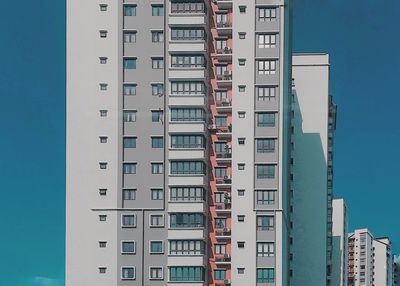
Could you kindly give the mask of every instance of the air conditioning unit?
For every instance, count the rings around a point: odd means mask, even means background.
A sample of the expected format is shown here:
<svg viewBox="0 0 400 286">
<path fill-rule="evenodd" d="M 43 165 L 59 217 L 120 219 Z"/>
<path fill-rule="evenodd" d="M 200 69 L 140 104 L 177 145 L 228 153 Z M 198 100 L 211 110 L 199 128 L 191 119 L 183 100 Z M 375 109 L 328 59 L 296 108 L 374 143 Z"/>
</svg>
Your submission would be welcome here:
<svg viewBox="0 0 400 286">
<path fill-rule="evenodd" d="M 225 198 L 230 198 L 231 196 L 231 194 L 227 192 L 225 192 L 224 195 Z"/>
<path fill-rule="evenodd" d="M 223 147 L 227 150 L 231 150 L 232 149 L 232 145 L 228 144 L 227 144 Z"/>
<path fill-rule="evenodd" d="M 225 177 L 224 175 L 224 180 L 230 180 L 231 178 L 231 177 L 226 175 Z"/>
<path fill-rule="evenodd" d="M 224 254 L 224 258 L 230 258 L 230 254 Z"/>
<path fill-rule="evenodd" d="M 225 232 L 229 232 L 229 228 L 224 228 L 223 231 Z"/>
<path fill-rule="evenodd" d="M 208 129 L 211 130 L 216 130 L 217 128 L 216 124 L 210 124 L 209 126 L 208 124 Z"/>
</svg>

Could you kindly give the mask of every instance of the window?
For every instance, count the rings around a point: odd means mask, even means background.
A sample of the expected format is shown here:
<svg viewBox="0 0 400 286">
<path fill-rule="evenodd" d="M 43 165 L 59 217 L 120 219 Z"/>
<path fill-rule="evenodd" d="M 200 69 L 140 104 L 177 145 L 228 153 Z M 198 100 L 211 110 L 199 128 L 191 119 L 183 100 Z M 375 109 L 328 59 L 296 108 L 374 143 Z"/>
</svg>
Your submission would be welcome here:
<svg viewBox="0 0 400 286">
<path fill-rule="evenodd" d="M 227 117 L 225 116 L 216 116 L 215 119 L 215 123 L 217 126 L 218 127 L 226 127 L 227 125 Z"/>
<path fill-rule="evenodd" d="M 226 226 L 226 218 L 215 218 L 215 228 L 225 228 Z"/>
<path fill-rule="evenodd" d="M 100 90 L 104 91 L 107 90 L 108 84 L 104 83 L 100 83 Z"/>
<path fill-rule="evenodd" d="M 245 13 L 246 11 L 246 6 L 242 5 L 240 5 L 239 8 L 239 12 L 241 13 Z"/>
<path fill-rule="evenodd" d="M 238 170 L 245 170 L 245 164 L 243 163 L 239 163 L 238 166 Z"/>
<path fill-rule="evenodd" d="M 126 96 L 136 95 L 136 89 L 137 85 L 135 84 L 124 84 L 123 87 L 123 95 Z"/>
<path fill-rule="evenodd" d="M 266 86 L 260 86 L 256 87 L 257 100 L 260 101 L 275 101 L 276 97 L 276 87 Z"/>
<path fill-rule="evenodd" d="M 171 40 L 204 40 L 205 38 L 205 33 L 204 29 L 200 28 L 171 28 Z"/>
<path fill-rule="evenodd" d="M 172 122 L 181 121 L 205 121 L 205 113 L 204 109 L 200 108 L 171 108 L 171 120 Z"/>
<path fill-rule="evenodd" d="M 106 248 L 107 244 L 107 241 L 99 241 L 99 247 L 102 248 Z"/>
<path fill-rule="evenodd" d="M 182 175 L 180 174 L 189 175 L 196 175 L 196 174 L 200 175 L 204 175 L 206 172 L 206 168 L 205 164 L 201 161 L 172 161 L 171 164 L 171 174 L 177 174 Z"/>
<path fill-rule="evenodd" d="M 150 241 L 150 254 L 162 254 L 164 252 L 163 247 L 163 241 Z"/>
<path fill-rule="evenodd" d="M 243 215 L 239 215 L 237 216 L 238 222 L 244 222 L 245 218 L 245 216 Z"/>
<path fill-rule="evenodd" d="M 271 75 L 276 73 L 276 60 L 258 60 L 258 74 L 261 75 Z"/>
<path fill-rule="evenodd" d="M 163 148 L 164 146 L 164 141 L 163 137 L 152 137 L 151 140 L 152 144 L 152 148 Z"/>
<path fill-rule="evenodd" d="M 151 189 L 151 199 L 154 200 L 162 200 L 163 198 L 163 189 Z"/>
<path fill-rule="evenodd" d="M 244 274 L 245 270 L 245 268 L 237 268 L 238 274 Z"/>
<path fill-rule="evenodd" d="M 152 91 L 152 95 L 155 96 L 160 96 L 164 94 L 164 85 L 162 84 L 153 84 L 151 85 Z"/>
<path fill-rule="evenodd" d="M 136 174 L 136 171 L 137 163 L 124 163 L 123 166 L 123 173 L 126 174 Z"/>
<path fill-rule="evenodd" d="M 126 148 L 136 148 L 136 139 L 138 138 L 134 137 L 124 137 L 123 140 L 123 147 Z"/>
<path fill-rule="evenodd" d="M 101 274 L 105 274 L 107 269 L 106 267 L 99 267 L 99 273 Z"/>
<path fill-rule="evenodd" d="M 274 152 L 275 150 L 275 139 L 256 139 L 257 149 L 257 153 L 267 153 Z"/>
<path fill-rule="evenodd" d="M 256 166 L 257 172 L 257 179 L 271 179 L 275 178 L 275 165 L 269 164 L 260 164 Z"/>
<path fill-rule="evenodd" d="M 228 99 L 227 90 L 216 90 L 215 93 L 215 97 L 216 101 L 221 102 L 223 102 L 227 100 Z"/>
<path fill-rule="evenodd" d="M 204 227 L 204 223 L 205 219 L 203 214 L 199 213 L 172 213 L 170 216 L 170 227 L 173 228 L 197 228 Z"/>
<path fill-rule="evenodd" d="M 268 113 L 263 113 L 259 112 L 258 114 L 257 112 L 257 127 L 274 127 L 275 125 L 275 113 L 267 112 Z"/>
<path fill-rule="evenodd" d="M 124 189 L 123 192 L 123 200 L 135 200 L 136 198 L 136 190 L 134 189 Z"/>
<path fill-rule="evenodd" d="M 159 280 L 163 279 L 163 268 L 161 267 L 150 267 L 150 274 L 149 278 L 153 280 L 157 279 Z"/>
<path fill-rule="evenodd" d="M 274 255 L 274 243 L 272 242 L 257 242 L 257 257 L 273 257 Z"/>
<path fill-rule="evenodd" d="M 238 140 L 238 144 L 240 145 L 244 145 L 245 143 L 245 138 L 241 137 L 239 137 Z"/>
<path fill-rule="evenodd" d="M 239 92 L 245 92 L 246 86 L 244 85 L 239 85 L 238 88 Z"/>
<path fill-rule="evenodd" d="M 136 227 L 136 216 L 133 214 L 123 214 L 122 217 L 122 227 Z"/>
<path fill-rule="evenodd" d="M 226 244 L 215 244 L 215 254 L 226 254 Z"/>
<path fill-rule="evenodd" d="M 238 61 L 240 66 L 244 66 L 245 65 L 246 59 L 238 59 Z"/>
<path fill-rule="evenodd" d="M 185 68 L 190 67 L 190 68 L 195 67 L 205 67 L 205 59 L 203 55 L 174 55 L 172 56 L 171 57 L 171 67 L 181 68 Z"/>
<path fill-rule="evenodd" d="M 180 1 L 182 2 L 171 2 L 171 13 L 203 13 L 205 12 L 204 3 L 202 2 L 186 2 Z"/>
<path fill-rule="evenodd" d="M 169 254 L 174 255 L 199 255 L 204 254 L 205 250 L 204 242 L 200 240 L 171 240 L 170 243 Z"/>
<path fill-rule="evenodd" d="M 228 65 L 216 65 L 215 68 L 215 72 L 217 76 L 217 79 L 223 80 L 224 79 L 224 75 L 228 74 L 229 72 L 227 66 Z"/>
<path fill-rule="evenodd" d="M 276 8 L 259 7 L 257 10 L 258 10 L 257 14 L 258 18 L 257 16 L 258 21 L 263 22 L 277 21 L 276 20 L 277 17 Z"/>
<path fill-rule="evenodd" d="M 238 192 L 238 196 L 244 196 L 245 192 L 245 190 L 241 189 L 239 189 Z"/>
<path fill-rule="evenodd" d="M 152 121 L 153 122 L 160 122 L 162 118 L 163 112 L 162 110 L 158 110 L 154 111 L 151 111 Z"/>
<path fill-rule="evenodd" d="M 238 248 L 244 248 L 245 246 L 245 242 L 243 241 L 238 241 L 237 244 Z"/>
<path fill-rule="evenodd" d="M 217 13 L 216 16 L 217 27 L 228 27 L 230 26 L 228 22 L 228 15 L 225 11 L 225 13 Z"/>
<path fill-rule="evenodd" d="M 204 136 L 200 135 L 171 135 L 171 147 L 174 148 L 204 148 L 205 146 L 205 140 Z"/>
<path fill-rule="evenodd" d="M 152 5 L 152 16 L 163 16 L 164 14 L 164 7 L 161 5 Z"/>
<path fill-rule="evenodd" d="M 107 163 L 105 162 L 101 162 L 99 163 L 100 169 L 107 169 Z"/>
<path fill-rule="evenodd" d="M 171 187 L 170 190 L 170 200 L 173 201 L 202 201 L 204 200 L 204 196 L 205 190 L 201 187 Z"/>
<path fill-rule="evenodd" d="M 227 168 L 225 167 L 215 167 L 215 177 L 219 178 L 223 178 L 223 177 L 227 176 Z"/>
<path fill-rule="evenodd" d="M 217 39 L 216 41 L 216 45 L 217 53 L 225 53 L 225 51 L 229 52 L 228 44 L 226 43 L 228 43 L 226 39 Z"/>
<path fill-rule="evenodd" d="M 99 221 L 106 221 L 107 219 L 107 215 L 99 215 Z"/>
<path fill-rule="evenodd" d="M 107 37 L 107 33 L 109 33 L 105 30 L 100 30 L 102 31 L 99 31 L 101 39 L 102 38 L 106 38 Z"/>
<path fill-rule="evenodd" d="M 151 163 L 152 174 L 162 174 L 163 172 L 163 163 Z"/>
<path fill-rule="evenodd" d="M 183 281 L 187 282 L 192 281 L 204 281 L 205 275 L 205 271 L 203 267 L 199 266 L 173 266 L 169 268 L 170 275 L 169 273 L 170 281 Z"/>
<path fill-rule="evenodd" d="M 107 11 L 107 9 L 108 5 L 106 4 L 101 4 L 99 5 L 100 7 L 100 11 Z"/>
<path fill-rule="evenodd" d="M 100 64 L 106 64 L 107 63 L 107 59 L 109 58 L 106 57 L 99 57 Z"/>
<path fill-rule="evenodd" d="M 124 112 L 123 110 L 123 116 L 124 122 L 136 122 L 136 111 L 129 111 L 125 110 Z"/>
<path fill-rule="evenodd" d="M 258 34 L 258 48 L 275 48 L 276 46 L 276 34 Z"/>
<path fill-rule="evenodd" d="M 155 43 L 159 43 L 164 41 L 164 35 L 163 31 L 153 31 L 151 32 L 152 36 L 152 42 Z"/>
<path fill-rule="evenodd" d="M 123 36 L 124 39 L 124 43 L 136 43 L 136 33 L 138 32 L 134 31 L 124 31 Z"/>
<path fill-rule="evenodd" d="M 238 32 L 239 38 L 240 39 L 245 39 L 246 37 L 246 32 Z"/>
<path fill-rule="evenodd" d="M 100 116 L 102 117 L 106 117 L 107 115 L 107 110 L 100 110 Z"/>
<path fill-rule="evenodd" d="M 238 112 L 238 117 L 241 118 L 245 118 L 245 114 L 247 114 L 243 111 L 239 111 L 241 112 Z"/>
<path fill-rule="evenodd" d="M 107 192 L 107 189 L 101 188 L 103 189 L 99 189 L 99 195 L 102 196 L 106 196 Z"/>
<path fill-rule="evenodd" d="M 215 202 L 218 203 L 223 203 L 225 200 L 225 196 L 223 192 L 216 192 L 215 195 Z"/>
<path fill-rule="evenodd" d="M 124 254 L 134 254 L 136 251 L 135 246 L 135 242 L 133 241 L 122 241 L 121 246 L 121 253 Z"/>
<path fill-rule="evenodd" d="M 136 5 L 124 5 L 124 16 L 136 16 Z"/>
<path fill-rule="evenodd" d="M 163 215 L 160 215 L 156 214 L 158 215 L 153 214 L 155 215 L 150 215 L 150 226 L 153 227 L 160 227 L 164 226 L 164 219 Z"/>
<path fill-rule="evenodd" d="M 257 230 L 264 231 L 274 230 L 274 217 L 272 216 L 257 216 Z"/>
<path fill-rule="evenodd" d="M 273 283 L 274 281 L 274 269 L 270 268 L 258 268 L 257 271 L 257 283 Z"/>
<path fill-rule="evenodd" d="M 153 58 L 152 61 L 152 69 L 163 69 L 164 67 L 164 60 L 161 58 Z"/>
<path fill-rule="evenodd" d="M 205 93 L 205 86 L 204 82 L 196 81 L 174 81 L 172 82 L 171 83 L 171 94 L 174 95 L 204 95 Z"/>
<path fill-rule="evenodd" d="M 124 69 L 136 69 L 136 58 L 125 58 L 123 62 L 124 62 Z"/>
<path fill-rule="evenodd" d="M 217 280 L 225 280 L 226 278 L 226 270 L 216 269 L 218 270 L 214 270 L 214 279 Z"/>
<path fill-rule="evenodd" d="M 135 279 L 135 268 L 133 267 L 122 267 L 121 272 L 121 277 L 122 279 L 131 280 Z"/>
</svg>

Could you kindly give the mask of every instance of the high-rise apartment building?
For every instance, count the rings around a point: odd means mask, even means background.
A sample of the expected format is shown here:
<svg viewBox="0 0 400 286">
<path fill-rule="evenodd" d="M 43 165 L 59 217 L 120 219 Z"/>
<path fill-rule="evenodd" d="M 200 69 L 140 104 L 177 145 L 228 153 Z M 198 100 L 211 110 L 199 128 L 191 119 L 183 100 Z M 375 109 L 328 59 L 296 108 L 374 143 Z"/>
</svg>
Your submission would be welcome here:
<svg viewBox="0 0 400 286">
<path fill-rule="evenodd" d="M 400 285 L 400 256 L 394 256 L 393 267 L 393 286 L 397 286 Z"/>
<path fill-rule="evenodd" d="M 347 208 L 344 199 L 340 198 L 341 199 L 333 199 L 333 213 L 332 242 L 332 286 L 347 286 L 348 274 L 347 276 L 348 266 L 348 225 Z"/>
<path fill-rule="evenodd" d="M 331 241 L 332 157 L 331 152 L 336 108 L 329 96 L 328 73 L 328 59 L 326 55 L 296 55 L 295 79 L 292 83 L 291 18 L 291 0 L 230 1 L 174 0 L 162 1 L 110 0 L 67 0 L 67 225 L 66 286 L 101 285 L 214 285 L 219 286 L 262 285 L 297 286 L 299 281 L 318 286 L 330 280 Z M 314 186 L 312 194 L 305 191 Z M 292 84 L 297 92 L 292 95 Z"/>
<path fill-rule="evenodd" d="M 359 286 L 363 285 L 370 286 L 393 286 L 393 263 L 391 251 L 391 242 L 387 237 L 381 238 L 374 238 L 368 229 L 357 229 L 355 232 L 349 235 L 349 259 L 348 282 L 348 286 Z"/>
</svg>

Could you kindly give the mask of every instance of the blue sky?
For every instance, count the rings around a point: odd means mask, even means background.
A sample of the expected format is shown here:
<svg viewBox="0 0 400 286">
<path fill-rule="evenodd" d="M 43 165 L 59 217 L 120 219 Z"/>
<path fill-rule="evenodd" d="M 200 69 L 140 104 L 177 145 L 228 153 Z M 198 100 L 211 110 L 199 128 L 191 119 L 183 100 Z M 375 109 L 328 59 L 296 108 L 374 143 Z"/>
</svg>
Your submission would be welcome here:
<svg viewBox="0 0 400 286">
<path fill-rule="evenodd" d="M 0 24 L 2 39 L 0 50 L 2 56 L 0 76 L 0 129 L 2 134 L 0 142 L 0 172 L 2 180 L 0 218 L 2 229 L 0 238 L 1 268 L 0 285 L 27 286 L 62 286 L 64 275 L 64 193 L 65 183 L 64 172 L 65 94 L 64 1 L 23 1 L 5 1 L 2 5 Z M 359 1 L 295 0 L 294 45 L 296 51 L 330 52 L 331 56 L 331 90 L 339 109 L 335 156 L 335 193 L 346 198 L 350 216 L 350 228 L 368 226 L 376 236 L 389 235 L 393 240 L 396 250 L 400 253 L 400 221 L 399 208 L 400 194 L 397 179 L 400 157 L 397 146 L 400 139 L 400 129 L 396 120 L 400 103 L 397 84 L 400 71 L 400 59 L 399 52 L 400 2 L 396 0 L 385 0 L 385 5 L 371 0 Z"/>
</svg>

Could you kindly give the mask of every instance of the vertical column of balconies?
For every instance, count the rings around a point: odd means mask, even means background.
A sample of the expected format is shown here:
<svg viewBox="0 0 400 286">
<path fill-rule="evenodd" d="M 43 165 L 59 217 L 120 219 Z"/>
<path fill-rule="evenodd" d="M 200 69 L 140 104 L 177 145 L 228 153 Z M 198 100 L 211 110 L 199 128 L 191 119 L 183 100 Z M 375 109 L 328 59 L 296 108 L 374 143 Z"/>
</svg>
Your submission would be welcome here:
<svg viewBox="0 0 400 286">
<path fill-rule="evenodd" d="M 211 77 L 210 106 L 211 116 L 208 127 L 210 134 L 211 144 L 210 161 L 212 170 L 212 174 L 210 178 L 210 192 L 209 196 L 210 204 L 209 210 L 210 216 L 210 225 L 209 240 L 210 244 L 209 269 L 209 285 L 231 285 L 231 206 L 232 142 L 232 49 L 232 1 L 226 0 L 218 0 L 211 3 L 211 32 L 212 42 L 210 46 L 211 64 L 212 73 Z"/>
<path fill-rule="evenodd" d="M 208 70 L 209 66 L 207 33 L 208 25 L 207 16 L 209 4 L 199 0 L 192 1 L 172 0 L 166 2 L 167 24 L 165 37 L 167 50 L 166 59 L 167 76 L 166 80 L 167 108 L 166 114 L 167 134 L 166 142 L 168 199 L 168 272 L 166 279 L 168 285 L 191 285 L 201 283 L 206 283 L 207 262 L 206 258 L 207 252 L 206 248 L 208 220 L 207 204 L 208 180 L 207 115 L 209 114 L 207 94 L 208 90 Z"/>
</svg>

